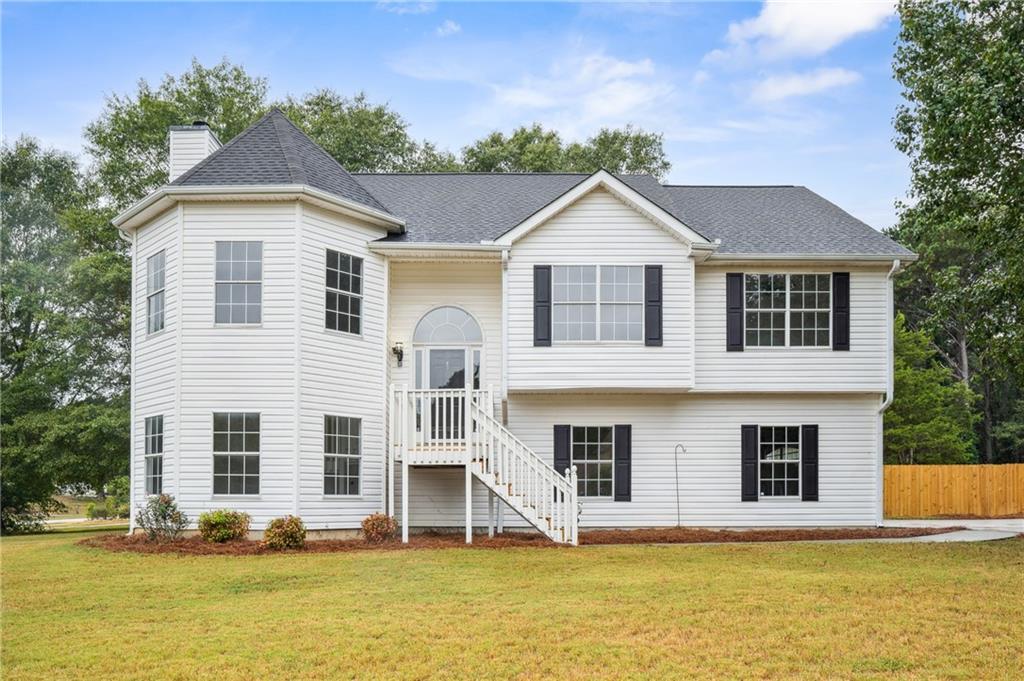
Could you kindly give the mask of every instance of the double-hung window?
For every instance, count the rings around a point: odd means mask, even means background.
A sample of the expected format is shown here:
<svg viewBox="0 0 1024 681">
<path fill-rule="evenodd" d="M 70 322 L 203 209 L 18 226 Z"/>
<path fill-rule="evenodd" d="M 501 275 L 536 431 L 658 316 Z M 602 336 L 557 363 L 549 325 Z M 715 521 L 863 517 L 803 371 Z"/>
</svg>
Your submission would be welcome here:
<svg viewBox="0 0 1024 681">
<path fill-rule="evenodd" d="M 759 452 L 760 496 L 765 497 L 794 497 L 800 495 L 800 428 L 796 426 L 759 426 Z"/>
<path fill-rule="evenodd" d="M 744 278 L 745 346 L 753 347 L 829 347 L 831 343 L 831 276 L 826 274 L 746 274 Z"/>
<path fill-rule="evenodd" d="M 147 333 L 152 334 L 165 328 L 165 264 L 166 258 L 165 251 L 162 250 L 147 259 Z"/>
<path fill-rule="evenodd" d="M 327 329 L 351 333 L 357 335 L 361 333 L 362 302 L 362 283 L 363 259 L 336 251 L 326 250 L 326 288 L 325 323 Z"/>
<path fill-rule="evenodd" d="M 644 291 L 643 266 L 595 265 L 552 266 L 552 331 L 554 341 L 616 341 L 639 342 L 643 341 L 643 301 Z"/>
<path fill-rule="evenodd" d="M 260 485 L 260 414 L 249 412 L 232 412 L 228 413 L 213 413 L 213 491 L 215 495 L 259 495 Z"/>
<path fill-rule="evenodd" d="M 163 466 L 163 415 L 145 417 L 145 489 L 147 495 L 158 495 L 162 493 Z"/>
<path fill-rule="evenodd" d="M 612 426 L 573 426 L 571 444 L 571 464 L 577 467 L 577 476 L 578 494 L 582 497 L 612 497 L 613 490 L 614 439 Z"/>
<path fill-rule="evenodd" d="M 262 320 L 262 241 L 217 241 L 216 246 L 215 301 L 215 323 L 220 324 L 259 324 Z"/>
<path fill-rule="evenodd" d="M 358 495 L 360 491 L 361 437 L 361 419 L 327 415 L 324 421 L 324 495 Z"/>
</svg>

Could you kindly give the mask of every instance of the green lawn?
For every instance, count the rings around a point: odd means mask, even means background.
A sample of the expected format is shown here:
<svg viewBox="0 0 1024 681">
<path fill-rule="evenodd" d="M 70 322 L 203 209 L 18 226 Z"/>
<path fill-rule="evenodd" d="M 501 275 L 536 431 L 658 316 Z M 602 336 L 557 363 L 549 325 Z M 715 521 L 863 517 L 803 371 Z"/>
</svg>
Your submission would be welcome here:
<svg viewBox="0 0 1024 681">
<path fill-rule="evenodd" d="M 439 550 L 236 557 L 117 554 L 75 545 L 86 534 L 72 532 L 2 539 L 2 670 L 4 679 L 212 678 L 216 679 L 436 677 L 588 678 L 743 677 L 766 678 L 1020 678 L 1024 664 L 1024 539 L 975 544 L 758 544 L 715 546 L 610 546 L 573 549 Z"/>
</svg>

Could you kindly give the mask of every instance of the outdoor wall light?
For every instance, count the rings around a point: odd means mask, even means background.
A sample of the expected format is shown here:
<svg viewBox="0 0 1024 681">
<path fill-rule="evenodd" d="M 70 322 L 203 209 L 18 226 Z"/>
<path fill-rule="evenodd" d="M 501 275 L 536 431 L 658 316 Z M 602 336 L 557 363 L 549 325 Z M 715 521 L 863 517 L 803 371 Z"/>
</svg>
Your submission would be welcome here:
<svg viewBox="0 0 1024 681">
<path fill-rule="evenodd" d="M 393 345 L 391 350 L 397 361 L 397 366 L 402 368 L 404 354 L 404 350 L 402 342 L 398 342 Z"/>
</svg>

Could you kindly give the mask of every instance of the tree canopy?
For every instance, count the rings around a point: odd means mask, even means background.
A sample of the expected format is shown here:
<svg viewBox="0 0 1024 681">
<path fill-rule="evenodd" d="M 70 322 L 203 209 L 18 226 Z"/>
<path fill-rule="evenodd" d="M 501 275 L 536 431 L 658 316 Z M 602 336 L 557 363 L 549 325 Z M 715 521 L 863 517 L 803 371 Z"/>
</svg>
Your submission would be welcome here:
<svg viewBox="0 0 1024 681">
<path fill-rule="evenodd" d="M 977 418 L 972 408 L 975 397 L 967 387 L 955 379 L 949 367 L 940 363 L 926 332 L 907 330 L 904 315 L 898 314 L 895 321 L 894 380 L 896 397 L 885 416 L 885 463 L 968 463 L 974 458 L 973 426 Z"/>
<path fill-rule="evenodd" d="M 993 0 L 937 2 L 904 0 L 899 5 L 901 27 L 894 63 L 894 75 L 903 88 L 905 103 L 898 108 L 894 120 L 896 146 L 909 156 L 912 174 L 909 201 L 901 207 L 899 223 L 891 234 L 921 256 L 897 282 L 897 306 L 906 313 L 909 326 L 926 331 L 936 352 L 963 383 L 979 394 L 981 459 L 989 462 L 1014 456 L 994 436 L 1001 423 L 1015 420 L 1012 404 L 1024 384 L 1024 242 L 1024 100 L 1020 81 L 1024 68 L 1024 9 L 1020 4 Z"/>
</svg>

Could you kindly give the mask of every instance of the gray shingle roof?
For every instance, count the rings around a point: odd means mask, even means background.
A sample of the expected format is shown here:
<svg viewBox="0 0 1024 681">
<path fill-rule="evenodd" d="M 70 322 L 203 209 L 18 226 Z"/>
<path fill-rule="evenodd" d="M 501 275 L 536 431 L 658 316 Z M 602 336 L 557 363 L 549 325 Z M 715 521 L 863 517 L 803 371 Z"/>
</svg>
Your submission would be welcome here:
<svg viewBox="0 0 1024 681">
<path fill-rule="evenodd" d="M 722 239 L 718 253 L 764 254 L 907 255 L 911 252 L 805 187 L 786 186 L 736 187 L 662 185 L 650 175 L 622 175 L 618 178 L 709 240 Z M 354 176 L 394 214 L 405 219 L 407 232 L 387 237 L 387 241 L 473 243 L 494 240 L 585 179 L 587 174 L 438 173 L 434 174 L 358 174 Z"/>
<path fill-rule="evenodd" d="M 338 162 L 294 125 L 277 109 L 273 109 L 249 128 L 170 184 L 185 186 L 223 186 L 305 184 L 405 220 L 406 232 L 385 237 L 387 241 L 471 244 L 495 240 L 587 178 L 587 173 L 478 173 L 349 174 Z M 662 185 L 650 175 L 618 175 L 623 182 L 709 240 L 721 239 L 719 254 L 859 255 L 906 256 L 912 253 L 805 187 L 787 186 L 734 187 Z"/>
<path fill-rule="evenodd" d="M 670 211 L 683 222 L 709 239 L 722 239 L 717 253 L 756 254 L 814 254 L 907 256 L 912 252 L 807 188 L 800 186 L 686 186 L 668 185 L 663 187 L 673 206 Z"/>
<path fill-rule="evenodd" d="M 272 109 L 266 115 L 215 152 L 169 184 L 181 186 L 224 186 L 304 184 L 378 210 L 385 210 L 379 201 L 358 182 L 331 156 L 288 120 L 280 110 Z"/>
</svg>

